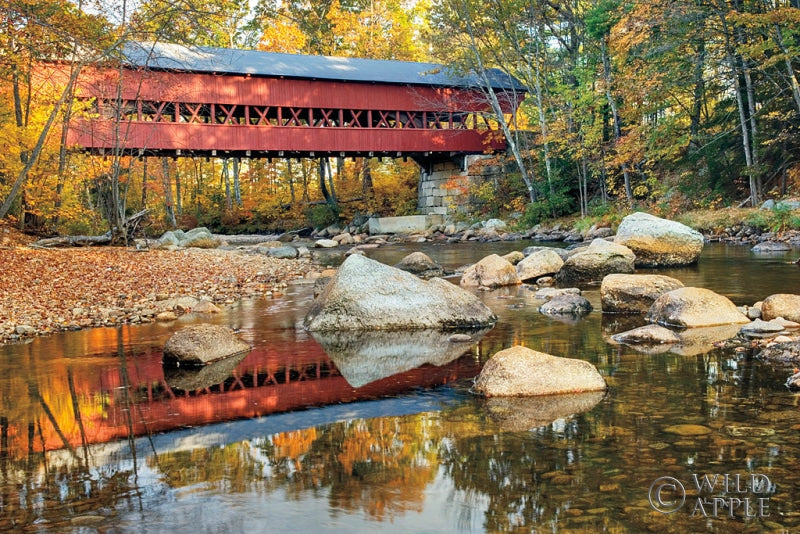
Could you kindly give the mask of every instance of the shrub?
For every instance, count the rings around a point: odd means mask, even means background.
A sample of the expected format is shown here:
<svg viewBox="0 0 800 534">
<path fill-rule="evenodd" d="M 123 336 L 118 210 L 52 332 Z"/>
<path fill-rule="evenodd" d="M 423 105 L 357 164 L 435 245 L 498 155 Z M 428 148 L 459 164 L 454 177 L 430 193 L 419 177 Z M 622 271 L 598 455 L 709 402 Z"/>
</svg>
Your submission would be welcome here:
<svg viewBox="0 0 800 534">
<path fill-rule="evenodd" d="M 337 207 L 334 207 L 326 203 L 312 206 L 306 211 L 306 216 L 311 225 L 316 229 L 322 229 L 339 221 L 339 211 Z"/>
</svg>

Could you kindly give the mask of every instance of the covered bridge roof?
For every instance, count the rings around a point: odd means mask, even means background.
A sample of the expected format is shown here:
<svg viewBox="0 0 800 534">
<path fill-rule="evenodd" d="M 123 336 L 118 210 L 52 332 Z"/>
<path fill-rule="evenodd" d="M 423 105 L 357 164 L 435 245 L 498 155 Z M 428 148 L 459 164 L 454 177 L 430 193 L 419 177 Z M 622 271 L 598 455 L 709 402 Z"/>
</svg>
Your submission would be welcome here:
<svg viewBox="0 0 800 534">
<path fill-rule="evenodd" d="M 152 69 L 225 74 L 246 74 L 257 76 L 412 85 L 423 85 L 445 87 L 479 87 L 484 85 L 477 75 L 460 76 L 452 73 L 444 65 L 391 60 L 380 60 L 344 57 L 317 56 L 209 47 L 190 47 L 170 43 L 130 42 L 123 49 L 124 60 L 132 66 Z M 491 69 L 487 72 L 492 88 L 500 90 L 525 91 L 525 87 L 516 79 L 498 69 Z"/>
</svg>

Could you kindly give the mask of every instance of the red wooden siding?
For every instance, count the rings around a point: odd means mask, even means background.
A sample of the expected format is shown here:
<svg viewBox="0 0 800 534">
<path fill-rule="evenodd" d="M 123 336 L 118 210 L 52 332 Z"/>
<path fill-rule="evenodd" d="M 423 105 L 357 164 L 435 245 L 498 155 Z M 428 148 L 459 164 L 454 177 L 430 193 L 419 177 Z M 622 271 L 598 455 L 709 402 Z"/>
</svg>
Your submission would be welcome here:
<svg viewBox="0 0 800 534">
<path fill-rule="evenodd" d="M 480 90 L 469 89 L 257 77 L 244 75 L 219 75 L 185 72 L 124 70 L 121 85 L 118 70 L 89 68 L 82 74 L 76 93 L 77 98 L 92 102 L 94 115 L 73 121 L 69 138 L 70 144 L 95 152 L 105 152 L 120 148 L 129 153 L 146 152 L 163 155 L 224 153 L 257 157 L 323 155 L 427 156 L 433 154 L 463 154 L 503 151 L 506 143 L 490 122 L 479 115 L 490 108 Z M 505 99 L 504 106 L 510 114 L 523 95 L 514 100 Z M 56 69 L 48 74 L 57 82 L 64 80 L 65 72 Z"/>
</svg>

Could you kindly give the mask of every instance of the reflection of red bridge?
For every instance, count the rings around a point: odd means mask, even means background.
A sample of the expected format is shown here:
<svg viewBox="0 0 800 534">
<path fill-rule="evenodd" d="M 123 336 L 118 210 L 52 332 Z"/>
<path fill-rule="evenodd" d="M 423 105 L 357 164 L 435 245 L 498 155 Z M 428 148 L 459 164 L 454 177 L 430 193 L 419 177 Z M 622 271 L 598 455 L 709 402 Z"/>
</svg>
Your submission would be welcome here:
<svg viewBox="0 0 800 534">
<path fill-rule="evenodd" d="M 128 437 L 131 433 L 135 436 L 230 420 L 253 417 L 317 406 L 395 395 L 413 387 L 434 387 L 457 379 L 475 376 L 481 367 L 472 356 L 466 356 L 440 367 L 428 365 L 381 379 L 358 388 L 352 387 L 339 372 L 320 346 L 313 339 L 291 345 L 291 354 L 263 348 L 254 350 L 237 366 L 232 375 L 220 382 L 195 391 L 178 392 L 169 387 L 161 363 L 161 351 L 156 351 L 130 358 L 116 367 L 106 365 L 98 375 L 96 367 L 85 368 L 86 376 L 74 376 L 74 382 L 80 388 L 76 392 L 80 405 L 95 406 L 101 402 L 106 405 L 101 412 L 90 415 L 88 409 L 81 407 L 82 421 L 47 419 L 40 415 L 41 436 L 36 436 L 34 446 L 36 450 L 62 449 L 68 444 L 74 448 L 83 444 L 101 443 Z M 7 451 L 11 457 L 27 454 L 31 445 L 25 438 L 21 428 L 13 429 Z"/>
</svg>

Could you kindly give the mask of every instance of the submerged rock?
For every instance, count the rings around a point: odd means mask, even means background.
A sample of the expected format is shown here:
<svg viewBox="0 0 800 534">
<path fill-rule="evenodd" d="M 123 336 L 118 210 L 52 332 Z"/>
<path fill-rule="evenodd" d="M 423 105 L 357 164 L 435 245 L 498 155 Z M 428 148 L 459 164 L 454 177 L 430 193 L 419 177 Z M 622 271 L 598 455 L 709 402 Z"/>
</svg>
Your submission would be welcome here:
<svg viewBox="0 0 800 534">
<path fill-rule="evenodd" d="M 678 424 L 676 425 L 672 425 L 664 429 L 665 432 L 685 437 L 690 436 L 699 436 L 711 434 L 712 430 L 708 427 L 696 424 Z"/>
<path fill-rule="evenodd" d="M 540 313 L 548 315 L 584 315 L 592 311 L 593 307 L 589 301 L 581 295 L 571 294 L 564 294 L 562 295 L 554 296 L 539 308 Z"/>
<path fill-rule="evenodd" d="M 489 397 L 502 396 L 530 396 L 593 391 L 605 391 L 607 387 L 605 380 L 591 363 L 583 360 L 553 356 L 520 346 L 516 346 L 497 353 L 488 360 L 476 381 L 473 390 L 478 394 Z"/>
<path fill-rule="evenodd" d="M 242 352 L 200 367 L 174 367 L 166 365 L 164 369 L 164 377 L 166 382 L 172 389 L 187 392 L 202 389 L 222 383 L 231 376 L 238 365 L 247 356 L 247 352 Z"/>
<path fill-rule="evenodd" d="M 163 356 L 165 365 L 184 366 L 200 366 L 244 352 L 249 351 L 251 347 L 246 343 L 240 340 L 230 328 L 220 325 L 199 324 L 188 326 L 174 333 L 165 343 Z"/>
<path fill-rule="evenodd" d="M 611 339 L 619 343 L 630 344 L 666 344 L 679 343 L 681 339 L 678 334 L 671 330 L 662 326 L 651 324 L 613 335 Z"/>
<path fill-rule="evenodd" d="M 614 242 L 627 246 L 636 256 L 636 267 L 654 267 L 684 265 L 695 263 L 698 259 L 704 244 L 704 239 L 702 234 L 678 222 L 660 218 L 643 212 L 638 212 L 625 217 L 618 227 Z"/>
<path fill-rule="evenodd" d="M 472 293 L 440 278 L 425 281 L 410 273 L 359 255 L 353 255 L 348 257 L 315 300 L 304 320 L 305 329 L 312 331 L 435 329 L 479 328 L 493 325 L 497 319 L 496 315 Z"/>
<path fill-rule="evenodd" d="M 741 327 L 740 333 L 744 335 L 755 335 L 776 334 L 784 331 L 784 325 L 775 320 L 773 321 L 766 321 L 759 319 L 755 319 L 754 321 Z"/>
<path fill-rule="evenodd" d="M 764 252 L 783 252 L 790 251 L 792 247 L 787 244 L 782 242 L 772 241 L 766 241 L 759 243 L 752 247 L 751 251 L 755 253 Z"/>
<path fill-rule="evenodd" d="M 756 356 L 763 359 L 784 362 L 793 362 L 800 361 L 800 341 L 791 341 L 789 342 L 775 343 L 761 350 Z"/>
</svg>

